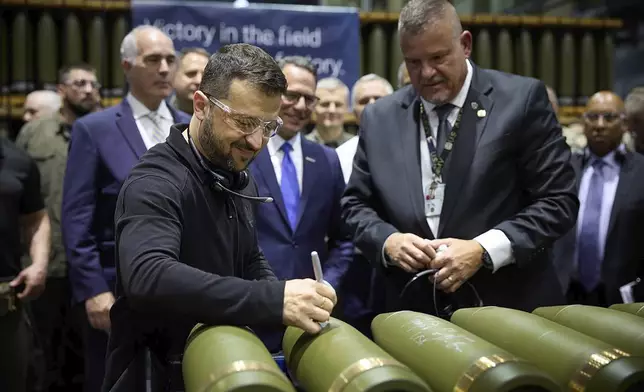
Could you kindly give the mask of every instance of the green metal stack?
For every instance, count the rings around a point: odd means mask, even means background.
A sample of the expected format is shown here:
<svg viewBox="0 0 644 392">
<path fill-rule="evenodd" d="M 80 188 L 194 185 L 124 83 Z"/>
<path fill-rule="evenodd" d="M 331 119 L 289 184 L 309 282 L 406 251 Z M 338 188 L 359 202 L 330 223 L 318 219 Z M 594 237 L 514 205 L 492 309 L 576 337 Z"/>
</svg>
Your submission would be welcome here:
<svg viewBox="0 0 644 392">
<path fill-rule="evenodd" d="M 409 369 L 348 324 L 331 317 L 328 325 L 318 334 L 311 335 L 298 328 L 288 327 L 283 340 L 283 349 L 287 365 L 292 377 L 306 392 L 392 392 L 396 391 L 417 392 L 426 392 L 431 391 L 424 381 Z"/>
<path fill-rule="evenodd" d="M 642 317 L 644 317 L 644 303 L 631 303 L 629 304 L 617 304 L 610 306 L 610 309 L 612 309 L 633 314 Z"/>
<path fill-rule="evenodd" d="M 533 314 L 543 317 L 610 344 L 633 355 L 644 356 L 644 319 L 628 313 L 615 310 L 598 307 L 579 305 L 543 307 L 534 310 Z"/>
<path fill-rule="evenodd" d="M 563 388 L 576 391 L 597 392 L 620 392 L 644 390 L 644 358 L 631 356 L 611 345 L 536 315 L 521 311 L 497 307 L 472 308 L 455 311 L 451 319 L 453 323 L 510 352 L 533 363 L 549 374 Z"/>
<path fill-rule="evenodd" d="M 212 327 L 199 324 L 193 329 L 187 341 L 182 366 L 184 383 L 186 392 L 295 392 L 293 385 L 279 367 L 260 339 L 247 329 L 230 326 L 222 326 Z"/>
<path fill-rule="evenodd" d="M 373 321 L 371 326 L 375 342 L 394 357 L 406 365 L 427 382 L 435 392 L 465 391 L 476 392 L 506 392 L 528 390 L 535 392 L 540 391 L 560 391 L 559 386 L 544 372 L 535 366 L 449 322 L 433 316 L 409 311 L 402 311 L 378 315 Z"/>
</svg>

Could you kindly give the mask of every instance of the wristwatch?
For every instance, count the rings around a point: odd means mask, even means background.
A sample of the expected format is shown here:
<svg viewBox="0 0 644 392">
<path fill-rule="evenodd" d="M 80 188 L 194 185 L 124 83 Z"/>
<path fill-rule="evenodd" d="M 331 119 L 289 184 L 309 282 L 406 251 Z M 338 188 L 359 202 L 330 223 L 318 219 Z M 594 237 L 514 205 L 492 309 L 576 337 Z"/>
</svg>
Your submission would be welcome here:
<svg viewBox="0 0 644 392">
<path fill-rule="evenodd" d="M 483 248 L 482 263 L 484 267 L 491 270 L 493 269 L 493 265 L 492 260 L 489 254 L 485 248 Z"/>
</svg>

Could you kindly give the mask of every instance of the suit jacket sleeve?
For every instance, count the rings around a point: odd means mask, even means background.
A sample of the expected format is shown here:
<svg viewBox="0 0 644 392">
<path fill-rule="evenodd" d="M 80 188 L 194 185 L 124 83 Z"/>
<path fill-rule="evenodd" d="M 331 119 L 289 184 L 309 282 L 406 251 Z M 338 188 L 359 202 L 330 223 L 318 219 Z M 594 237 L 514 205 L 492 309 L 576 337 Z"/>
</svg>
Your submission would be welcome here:
<svg viewBox="0 0 644 392">
<path fill-rule="evenodd" d="M 387 263 L 383 258 L 383 246 L 387 238 L 398 231 L 393 225 L 380 218 L 378 211 L 383 211 L 382 203 L 373 186 L 368 155 L 367 142 L 373 107 L 368 105 L 362 115 L 359 141 L 353 164 L 353 170 L 347 187 L 341 200 L 342 212 L 342 218 L 353 236 L 355 245 L 372 264 L 379 268 Z"/>
<path fill-rule="evenodd" d="M 110 288 L 103 275 L 93 223 L 97 197 L 97 176 L 99 168 L 99 153 L 95 143 L 83 121 L 76 121 L 73 126 L 63 187 L 63 195 L 61 215 L 61 224 L 69 268 L 69 277 L 75 302 L 82 302 L 99 294 L 109 292 Z"/>
<path fill-rule="evenodd" d="M 204 323 L 237 325 L 262 324 L 281 325 L 284 293 L 284 281 L 266 280 L 253 281 L 235 277 L 221 276 L 200 270 L 179 261 L 182 231 L 181 191 L 171 182 L 161 177 L 149 175 L 124 185 L 117 204 L 116 223 L 116 233 L 119 277 L 124 293 L 133 309 L 185 316 Z M 212 254 L 203 256 L 211 258 Z"/>
<path fill-rule="evenodd" d="M 575 174 L 571 162 L 571 153 L 565 141 L 558 121 L 547 98 L 547 93 L 543 83 L 539 82 L 533 84 L 526 102 L 524 121 L 521 128 L 516 131 L 518 147 L 518 164 L 521 182 L 519 185 L 529 202 L 525 208 L 510 219 L 500 223 L 495 228 L 504 232 L 512 244 L 513 254 L 518 264 L 529 262 L 572 228 L 576 222 L 579 204 L 575 188 Z"/>
<path fill-rule="evenodd" d="M 333 207 L 331 217 L 327 231 L 329 254 L 328 258 L 324 266 L 324 274 L 325 280 L 335 288 L 340 287 L 341 281 L 348 268 L 353 258 L 353 251 L 354 247 L 351 236 L 341 216 L 341 198 L 345 188 L 345 182 L 337 152 L 330 150 L 327 155 L 329 155 L 334 187 L 332 193 L 333 201 L 332 199 Z"/>
</svg>

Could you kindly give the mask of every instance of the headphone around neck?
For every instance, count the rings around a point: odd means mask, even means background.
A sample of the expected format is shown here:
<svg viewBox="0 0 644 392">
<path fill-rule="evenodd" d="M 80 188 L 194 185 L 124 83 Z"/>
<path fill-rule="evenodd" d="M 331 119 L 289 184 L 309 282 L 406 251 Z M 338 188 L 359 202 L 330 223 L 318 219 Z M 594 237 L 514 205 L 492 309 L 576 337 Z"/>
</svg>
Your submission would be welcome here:
<svg viewBox="0 0 644 392">
<path fill-rule="evenodd" d="M 250 176 L 247 169 L 237 173 L 218 169 L 213 170 L 207 166 L 202 156 L 196 147 L 192 139 L 188 127 L 186 131 L 188 137 L 188 141 L 191 149 L 203 170 L 211 175 L 213 179 L 213 188 L 218 191 L 222 191 L 232 195 L 237 196 L 252 201 L 265 203 L 269 203 L 274 200 L 270 197 L 257 197 L 244 195 L 238 192 L 248 187 L 250 180 Z"/>
</svg>

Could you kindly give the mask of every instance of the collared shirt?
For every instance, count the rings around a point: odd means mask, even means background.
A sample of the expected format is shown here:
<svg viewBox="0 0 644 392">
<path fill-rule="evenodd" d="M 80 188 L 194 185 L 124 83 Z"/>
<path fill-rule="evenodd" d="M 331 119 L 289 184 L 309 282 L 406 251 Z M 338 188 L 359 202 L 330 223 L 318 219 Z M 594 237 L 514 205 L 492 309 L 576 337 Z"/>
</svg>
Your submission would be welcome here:
<svg viewBox="0 0 644 392">
<path fill-rule="evenodd" d="M 425 134 L 424 128 L 422 121 L 419 128 L 420 136 L 420 152 L 421 162 L 422 184 L 423 193 L 428 189 L 433 180 L 433 174 L 428 144 Z M 473 72 L 472 67 L 468 60 L 467 65 L 467 76 L 460 91 L 450 103 L 455 106 L 448 116 L 448 121 L 452 127 L 455 123 L 459 110 L 464 106 L 471 83 Z M 428 114 L 432 137 L 437 141 L 437 131 L 439 120 L 436 112 L 434 111 L 435 105 L 421 98 L 421 103 L 425 108 L 425 112 Z M 439 216 L 431 216 L 426 210 L 427 222 L 434 235 L 437 236 L 440 218 Z"/>
<path fill-rule="evenodd" d="M 67 273 L 67 264 L 61 229 L 61 212 L 64 176 L 66 167 L 70 136 L 70 126 L 64 122 L 59 113 L 29 122 L 22 128 L 16 141 L 16 145 L 24 150 L 32 157 L 39 169 L 41 180 L 41 192 L 49 217 L 51 229 L 51 244 L 48 277 L 65 277 Z M 25 254 L 23 258 L 23 264 L 30 264 L 29 256 L 25 248 Z"/>
<path fill-rule="evenodd" d="M 578 197 L 580 202 L 577 224 L 577 243 L 581 234 L 582 224 L 584 218 L 586 202 L 592 176 L 596 170 L 592 164 L 595 160 L 602 160 L 605 164 L 603 170 L 603 180 L 602 201 L 600 214 L 599 233 L 599 244 L 600 260 L 604 258 L 605 246 L 608 233 L 608 228 L 613 207 L 615 195 L 619 181 L 620 176 L 621 166 L 616 157 L 616 152 L 613 151 L 601 158 L 591 154 L 584 169 L 581 179 Z M 577 264 L 577 250 L 575 249 L 574 263 Z M 620 148 L 622 152 L 626 149 L 623 144 Z"/>
<path fill-rule="evenodd" d="M 131 108 L 137 127 L 147 149 L 151 148 L 156 144 L 155 139 L 155 133 L 157 132 L 157 128 L 160 127 L 159 131 L 163 134 L 163 139 L 167 138 L 170 132 L 170 129 L 174 123 L 173 117 L 164 99 L 162 100 L 156 111 L 159 124 L 155 124 L 149 116 L 153 112 L 137 99 L 129 92 L 126 97 L 126 98 Z"/>
<path fill-rule="evenodd" d="M 303 175 L 303 154 L 301 144 L 301 136 L 299 131 L 294 137 L 287 141 L 278 135 L 274 135 L 269 141 L 267 145 L 268 150 L 274 170 L 278 184 L 281 186 L 282 170 L 281 170 L 284 153 L 281 149 L 282 143 L 290 143 L 293 148 L 290 155 L 296 170 L 300 194 L 302 193 Z"/>
<path fill-rule="evenodd" d="M 344 178 L 346 183 L 349 181 L 353 166 L 354 157 L 356 153 L 359 142 L 359 136 L 355 136 L 336 149 L 340 162 Z"/>
<path fill-rule="evenodd" d="M 501 230 L 492 229 L 474 238 L 489 254 L 493 264 L 494 271 L 501 267 L 514 262 L 511 242 Z M 419 127 L 422 182 L 423 193 L 428 189 L 433 179 L 433 174 L 428 144 L 425 134 L 422 122 Z M 458 116 L 458 112 L 464 105 L 471 85 L 473 74 L 473 68 L 470 62 L 467 60 L 467 75 L 460 91 L 450 103 L 455 106 L 448 116 L 448 120 L 451 126 L 453 126 Z M 421 102 L 424 106 L 425 110 L 428 114 L 432 137 L 437 141 L 437 132 L 439 120 L 436 112 L 434 111 L 435 105 L 421 98 Z M 425 211 L 427 222 L 434 235 L 438 235 L 438 231 L 440 220 L 440 216 L 435 216 L 427 211 Z M 449 172 L 445 175 L 449 177 Z M 424 200 L 426 195 L 422 195 Z"/>
<path fill-rule="evenodd" d="M 317 129 L 312 129 L 314 130 L 305 137 L 309 140 L 332 148 L 337 148 L 356 135 L 343 131 L 340 136 L 337 140 L 331 141 L 326 142 L 321 138 Z"/>
</svg>

